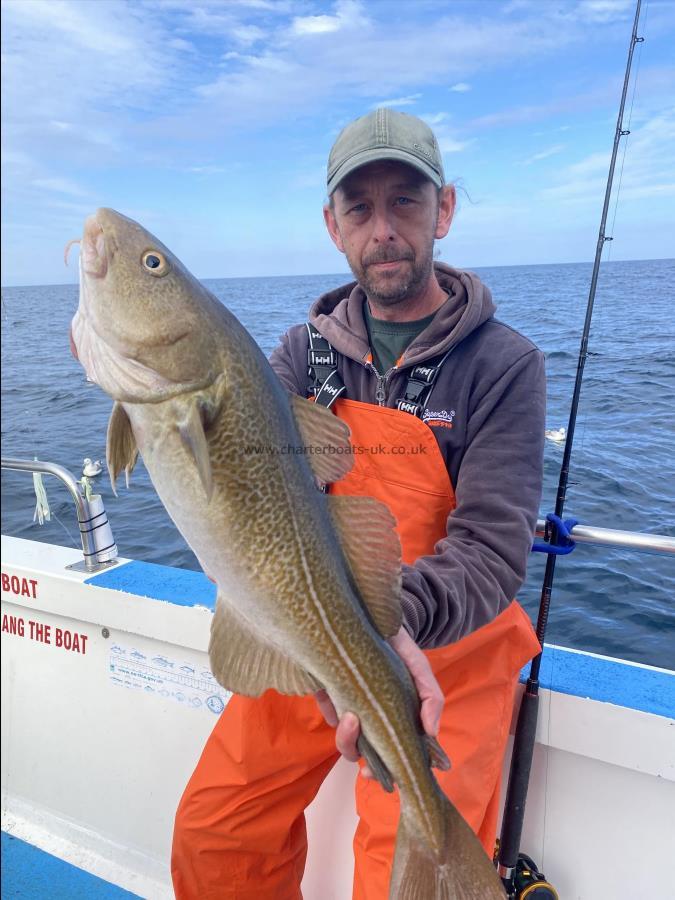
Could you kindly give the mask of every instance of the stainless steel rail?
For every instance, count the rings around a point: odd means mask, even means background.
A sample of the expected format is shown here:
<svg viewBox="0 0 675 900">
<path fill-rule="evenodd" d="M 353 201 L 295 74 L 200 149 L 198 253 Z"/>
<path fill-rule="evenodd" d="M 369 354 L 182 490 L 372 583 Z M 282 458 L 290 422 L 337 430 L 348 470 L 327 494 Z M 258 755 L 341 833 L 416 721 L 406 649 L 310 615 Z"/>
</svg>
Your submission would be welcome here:
<svg viewBox="0 0 675 900">
<path fill-rule="evenodd" d="M 71 495 L 75 504 L 84 558 L 83 563 L 77 563 L 67 568 L 82 569 L 88 572 L 94 572 L 112 565 L 117 557 L 117 548 L 105 510 L 102 498 L 99 494 L 93 494 L 89 500 L 82 493 L 80 485 L 71 472 L 58 464 L 35 460 L 27 460 L 12 458 L 1 458 L 1 467 L 5 469 L 53 475 L 64 483 Z"/>
<path fill-rule="evenodd" d="M 83 495 L 78 482 L 68 470 L 57 464 L 42 461 L 2 458 L 1 462 L 2 468 L 19 471 L 39 472 L 52 475 L 60 479 L 67 487 L 75 503 L 82 541 L 85 568 L 90 572 L 111 564 L 117 557 L 117 550 L 100 495 L 93 495 L 92 500 L 87 500 Z M 570 531 L 575 542 L 586 543 L 665 554 L 675 554 L 675 537 L 662 535 L 618 530 L 579 524 Z M 536 527 L 536 537 L 545 537 L 546 520 L 538 519 Z"/>
<path fill-rule="evenodd" d="M 594 526 L 578 524 L 570 531 L 571 536 L 575 542 L 586 543 L 665 554 L 675 554 L 675 537 L 663 535 L 604 528 Z M 536 529 L 536 537 L 545 537 L 546 520 L 538 519 Z"/>
</svg>

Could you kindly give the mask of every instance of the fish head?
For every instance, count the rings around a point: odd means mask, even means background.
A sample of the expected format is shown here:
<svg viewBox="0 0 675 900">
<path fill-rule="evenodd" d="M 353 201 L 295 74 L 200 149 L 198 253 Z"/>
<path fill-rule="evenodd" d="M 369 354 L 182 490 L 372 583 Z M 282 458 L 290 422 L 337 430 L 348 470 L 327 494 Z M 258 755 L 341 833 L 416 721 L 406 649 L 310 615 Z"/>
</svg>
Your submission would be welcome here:
<svg viewBox="0 0 675 900">
<path fill-rule="evenodd" d="M 115 400 L 130 402 L 156 402 L 187 391 L 206 387 L 217 378 L 217 354 L 209 321 L 218 302 L 164 245 L 139 224 L 111 209 L 102 208 L 86 219 L 80 244 L 80 295 L 78 309 L 71 325 L 71 349 L 84 368 L 89 380 L 95 382 Z"/>
</svg>

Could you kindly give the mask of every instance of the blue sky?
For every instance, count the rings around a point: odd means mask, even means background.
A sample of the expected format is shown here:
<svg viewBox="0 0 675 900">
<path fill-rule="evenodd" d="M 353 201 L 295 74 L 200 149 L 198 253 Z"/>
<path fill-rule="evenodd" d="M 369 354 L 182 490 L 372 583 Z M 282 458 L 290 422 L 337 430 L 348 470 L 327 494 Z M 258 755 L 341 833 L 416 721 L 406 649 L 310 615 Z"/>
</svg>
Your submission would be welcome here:
<svg viewBox="0 0 675 900">
<path fill-rule="evenodd" d="M 451 234 L 439 244 L 440 258 L 459 267 L 581 261 L 593 258 L 635 0 L 336 0 L 2 0 L 3 73 L 3 285 L 75 282 L 76 268 L 63 268 L 63 245 L 81 233 L 83 219 L 100 205 L 116 208 L 154 232 L 199 278 L 343 272 L 347 267 L 325 233 L 321 214 L 327 153 L 340 128 L 351 119 L 383 104 L 424 117 L 434 128 L 444 154 L 446 176 L 465 188 Z M 643 7 L 643 45 L 611 255 L 613 259 L 655 258 L 675 255 L 675 2 L 651 0 Z"/>
</svg>

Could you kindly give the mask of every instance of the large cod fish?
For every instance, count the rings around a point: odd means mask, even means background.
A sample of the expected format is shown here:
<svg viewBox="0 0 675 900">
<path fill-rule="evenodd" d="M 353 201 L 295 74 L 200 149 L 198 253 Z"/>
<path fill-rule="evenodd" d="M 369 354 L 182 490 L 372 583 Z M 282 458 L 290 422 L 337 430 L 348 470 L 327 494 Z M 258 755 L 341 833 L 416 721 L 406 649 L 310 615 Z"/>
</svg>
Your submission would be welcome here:
<svg viewBox="0 0 675 900">
<path fill-rule="evenodd" d="M 385 640 L 400 628 L 400 547 L 389 510 L 373 498 L 325 496 L 315 482 L 336 482 L 350 470 L 349 429 L 329 411 L 286 393 L 264 356 L 244 327 L 161 243 L 138 224 L 111 209 L 100 209 L 85 222 L 80 252 L 80 302 L 70 330 L 74 350 L 88 376 L 115 400 L 107 434 L 107 460 L 113 484 L 123 470 L 129 476 L 139 452 L 167 511 L 219 589 L 209 648 L 212 671 L 223 688 L 254 697 L 271 688 L 286 694 L 304 695 L 325 687 L 339 714 L 352 710 L 363 726 L 359 749 L 386 790 L 400 789 L 401 811 L 390 891 L 391 900 L 497 900 L 504 897 L 499 879 L 473 832 L 441 791 L 429 766 L 447 766 L 447 758 L 435 740 L 421 733 L 418 696 L 405 666 Z"/>
</svg>

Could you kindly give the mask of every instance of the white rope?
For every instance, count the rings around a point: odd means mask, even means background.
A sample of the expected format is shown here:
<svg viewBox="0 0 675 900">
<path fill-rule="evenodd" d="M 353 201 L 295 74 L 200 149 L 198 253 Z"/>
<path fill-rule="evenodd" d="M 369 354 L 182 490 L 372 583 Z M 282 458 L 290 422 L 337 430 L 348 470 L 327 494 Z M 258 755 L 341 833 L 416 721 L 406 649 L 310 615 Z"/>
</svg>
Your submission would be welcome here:
<svg viewBox="0 0 675 900">
<path fill-rule="evenodd" d="M 51 519 L 51 513 L 45 487 L 42 480 L 42 475 L 37 472 L 33 472 L 33 481 L 36 498 L 36 505 L 33 518 L 33 522 L 38 521 L 41 526 L 45 521 L 49 522 Z"/>
</svg>

